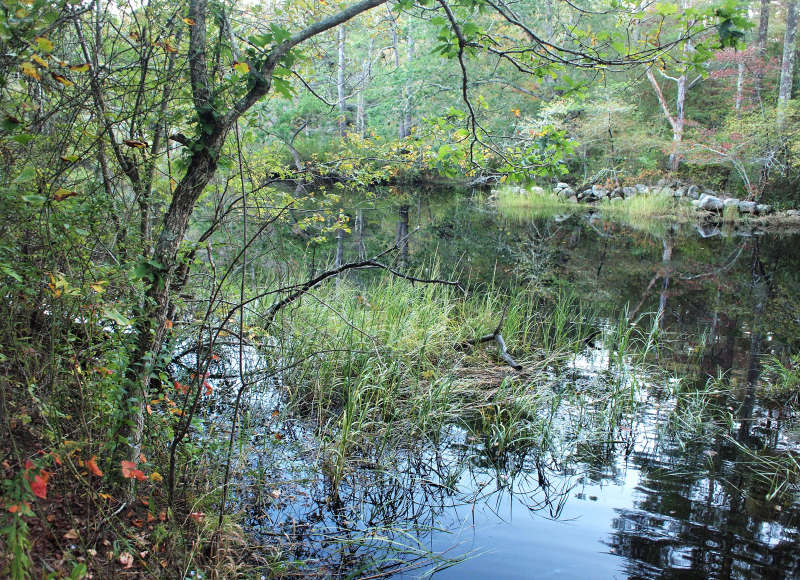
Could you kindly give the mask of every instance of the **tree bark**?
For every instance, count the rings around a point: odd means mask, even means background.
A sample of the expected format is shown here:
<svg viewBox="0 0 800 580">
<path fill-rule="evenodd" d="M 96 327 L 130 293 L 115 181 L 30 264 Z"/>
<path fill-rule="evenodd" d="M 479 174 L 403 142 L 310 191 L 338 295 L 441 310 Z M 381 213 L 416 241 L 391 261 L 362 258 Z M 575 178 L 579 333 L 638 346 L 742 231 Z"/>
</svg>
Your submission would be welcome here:
<svg viewBox="0 0 800 580">
<path fill-rule="evenodd" d="M 676 115 L 672 115 L 661 88 L 650 67 L 645 74 L 652 85 L 660 105 L 672 129 L 673 135 L 673 142 L 672 151 L 669 157 L 669 167 L 671 171 L 677 170 L 680 162 L 680 148 L 685 122 L 685 100 L 687 89 L 687 78 L 685 73 L 674 79 L 677 85 L 676 106 Z"/>
<path fill-rule="evenodd" d="M 763 68 L 765 64 L 766 56 L 766 45 L 768 32 L 769 22 L 770 4 L 771 0 L 761 0 L 760 5 L 760 12 L 759 25 L 757 39 L 757 52 L 759 59 L 758 68 L 755 76 L 753 98 L 754 102 L 760 102 L 761 98 L 761 90 L 763 79 Z"/>
<path fill-rule="evenodd" d="M 344 26 L 340 26 L 337 31 L 338 45 L 337 85 L 337 91 L 339 115 L 339 133 L 343 138 L 346 134 L 347 124 L 345 86 L 345 72 L 346 62 L 345 43 L 346 35 Z"/>
<path fill-rule="evenodd" d="M 779 130 L 783 129 L 786 103 L 791 97 L 795 60 L 795 52 L 797 25 L 798 16 L 797 11 L 797 4 L 796 0 L 788 0 L 786 3 L 787 11 L 786 22 L 780 80 L 777 113 L 777 125 Z"/>
<path fill-rule="evenodd" d="M 407 34 L 407 65 L 406 78 L 403 91 L 404 95 L 404 113 L 400 137 L 403 138 L 410 136 L 413 126 L 412 118 L 413 112 L 413 98 L 412 83 L 410 67 L 415 57 L 415 47 L 410 25 Z"/>
<path fill-rule="evenodd" d="M 737 82 L 736 91 L 735 110 L 738 118 L 741 112 L 742 99 L 744 82 L 745 66 L 740 54 L 740 60 L 737 66 Z"/>
</svg>

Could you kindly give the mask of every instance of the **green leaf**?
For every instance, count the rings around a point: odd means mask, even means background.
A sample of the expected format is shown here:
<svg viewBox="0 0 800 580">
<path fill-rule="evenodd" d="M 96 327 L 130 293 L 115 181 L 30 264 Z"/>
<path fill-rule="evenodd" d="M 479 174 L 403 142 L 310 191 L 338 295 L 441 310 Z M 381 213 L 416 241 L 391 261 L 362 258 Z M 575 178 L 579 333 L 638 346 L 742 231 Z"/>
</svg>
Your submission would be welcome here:
<svg viewBox="0 0 800 580">
<path fill-rule="evenodd" d="M 54 47 L 53 43 L 48 39 L 44 37 L 40 36 L 33 39 L 36 45 L 38 50 L 45 53 L 49 53 L 53 51 Z"/>
<path fill-rule="evenodd" d="M 114 308 L 106 308 L 103 313 L 104 316 L 112 320 L 122 327 L 126 327 L 130 324 L 130 320 L 125 317 Z"/>
<path fill-rule="evenodd" d="M 23 278 L 16 272 L 5 264 L 0 264 L 0 270 L 7 275 L 14 279 L 18 282 L 22 282 Z"/>
</svg>

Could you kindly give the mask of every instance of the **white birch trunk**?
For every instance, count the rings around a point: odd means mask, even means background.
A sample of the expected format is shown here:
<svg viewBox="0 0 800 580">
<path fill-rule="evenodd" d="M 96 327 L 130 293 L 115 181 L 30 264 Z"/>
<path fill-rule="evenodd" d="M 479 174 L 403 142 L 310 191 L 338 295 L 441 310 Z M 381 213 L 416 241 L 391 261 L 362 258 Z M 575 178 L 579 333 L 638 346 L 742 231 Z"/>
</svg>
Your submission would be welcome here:
<svg viewBox="0 0 800 580">
<path fill-rule="evenodd" d="M 785 116 L 785 109 L 787 101 L 791 99 L 792 84 L 794 71 L 797 24 L 797 4 L 796 0 L 788 0 L 786 4 L 787 10 L 786 24 L 780 80 L 778 100 L 777 117 L 777 123 L 778 129 L 782 129 L 784 124 Z"/>
<path fill-rule="evenodd" d="M 340 136 L 345 136 L 347 127 L 345 87 L 345 64 L 346 66 L 345 41 L 346 35 L 344 26 L 340 26 L 337 31 L 338 43 L 337 89 L 339 116 L 339 132 Z"/>
</svg>

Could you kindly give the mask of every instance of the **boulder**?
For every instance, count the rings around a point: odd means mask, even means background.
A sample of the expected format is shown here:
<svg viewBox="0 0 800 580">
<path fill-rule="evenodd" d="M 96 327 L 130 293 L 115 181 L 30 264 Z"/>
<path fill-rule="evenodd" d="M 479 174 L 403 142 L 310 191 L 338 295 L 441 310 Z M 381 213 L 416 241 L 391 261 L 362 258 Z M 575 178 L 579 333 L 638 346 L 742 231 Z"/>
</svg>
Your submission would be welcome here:
<svg viewBox="0 0 800 580">
<path fill-rule="evenodd" d="M 605 189 L 601 187 L 595 186 L 593 186 L 591 191 L 594 196 L 598 199 L 602 199 L 608 196 L 608 190 Z"/>
<path fill-rule="evenodd" d="M 635 188 L 639 194 L 646 194 L 649 192 L 649 188 L 647 185 L 643 184 L 637 184 L 636 183 Z"/>
<path fill-rule="evenodd" d="M 570 188 L 569 184 L 568 184 L 564 182 L 558 182 L 555 187 L 555 191 L 559 191 L 564 189 L 568 189 Z"/>
<path fill-rule="evenodd" d="M 704 194 L 697 200 L 693 200 L 692 204 L 696 206 L 697 208 L 708 211 L 721 211 L 724 206 L 722 200 L 715 196 Z"/>
<path fill-rule="evenodd" d="M 740 213 L 755 214 L 757 210 L 756 209 L 756 203 L 752 201 L 739 201 L 738 208 Z"/>
<path fill-rule="evenodd" d="M 609 198 L 613 199 L 620 198 L 622 197 L 622 193 L 620 188 L 614 188 L 609 194 Z"/>
<path fill-rule="evenodd" d="M 557 190 L 557 192 L 559 196 L 568 198 L 576 195 L 576 192 L 570 187 L 568 186 Z"/>
<path fill-rule="evenodd" d="M 545 194 L 545 189 L 539 186 L 533 186 L 529 188 L 529 193 L 537 195 L 541 195 Z"/>
<path fill-rule="evenodd" d="M 578 199 L 574 194 L 567 199 L 568 202 L 573 203 L 578 203 Z"/>
<path fill-rule="evenodd" d="M 791 209 L 786 211 L 786 215 L 789 216 L 796 217 L 800 216 L 800 210 L 796 209 Z"/>
<path fill-rule="evenodd" d="M 736 206 L 738 209 L 738 206 L 740 202 L 741 201 L 735 198 L 727 198 L 722 201 L 724 202 L 723 203 L 724 207 Z"/>
<path fill-rule="evenodd" d="M 690 185 L 686 190 L 686 197 L 687 197 L 694 200 L 699 199 L 700 194 L 699 191 L 699 187 L 696 185 Z"/>
<path fill-rule="evenodd" d="M 771 205 L 765 204 L 757 204 L 756 207 L 756 213 L 760 215 L 764 215 L 772 213 L 773 209 Z"/>
<path fill-rule="evenodd" d="M 625 198 L 629 198 L 635 196 L 638 192 L 636 187 L 627 186 L 622 188 L 622 193 Z"/>
</svg>

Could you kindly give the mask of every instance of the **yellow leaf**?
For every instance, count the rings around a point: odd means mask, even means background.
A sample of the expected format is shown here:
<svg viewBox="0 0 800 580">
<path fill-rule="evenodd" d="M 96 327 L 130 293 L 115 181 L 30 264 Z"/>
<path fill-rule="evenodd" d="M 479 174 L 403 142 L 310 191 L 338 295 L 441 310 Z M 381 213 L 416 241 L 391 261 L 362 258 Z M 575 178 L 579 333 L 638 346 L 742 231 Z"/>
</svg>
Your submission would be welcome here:
<svg viewBox="0 0 800 580">
<path fill-rule="evenodd" d="M 56 201 L 62 201 L 78 194 L 76 191 L 72 191 L 60 188 L 53 194 L 53 199 Z"/>
<path fill-rule="evenodd" d="M 54 46 L 52 42 L 48 39 L 44 37 L 40 36 L 33 39 L 40 51 L 47 53 L 52 52 Z"/>
<path fill-rule="evenodd" d="M 249 73 L 250 69 L 249 65 L 245 62 L 238 62 L 234 63 L 233 68 L 238 72 L 244 74 Z"/>
<path fill-rule="evenodd" d="M 21 66 L 23 74 L 24 74 L 36 80 L 42 80 L 34 64 L 30 62 L 23 62 Z"/>
<path fill-rule="evenodd" d="M 45 68 L 48 68 L 48 64 L 46 60 L 38 55 L 35 54 L 31 56 L 32 60 L 41 66 Z"/>
<path fill-rule="evenodd" d="M 69 66 L 69 70 L 76 72 L 85 72 L 89 71 L 90 67 L 89 63 L 85 63 L 78 65 L 73 65 Z"/>
<path fill-rule="evenodd" d="M 98 493 L 99 497 L 103 499 L 108 500 L 112 499 L 112 497 L 110 494 L 102 493 Z"/>
<path fill-rule="evenodd" d="M 157 472 L 152 472 L 149 477 L 150 477 L 151 481 L 157 482 L 161 482 L 163 481 L 163 477 Z"/>
<path fill-rule="evenodd" d="M 100 293 L 104 292 L 104 284 L 108 283 L 105 281 L 99 281 L 91 284 L 90 285 L 90 286 L 95 292 Z"/>
<path fill-rule="evenodd" d="M 187 25 L 192 26 L 196 23 L 195 22 L 193 19 L 189 18 L 183 18 L 183 20 Z"/>
<path fill-rule="evenodd" d="M 53 79 L 65 86 L 70 87 L 68 86 L 73 86 L 74 83 L 65 77 L 59 74 L 52 72 L 51 73 L 51 77 L 52 75 Z"/>
</svg>

